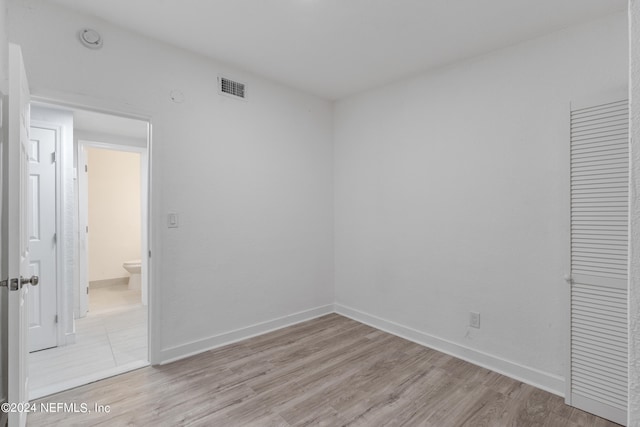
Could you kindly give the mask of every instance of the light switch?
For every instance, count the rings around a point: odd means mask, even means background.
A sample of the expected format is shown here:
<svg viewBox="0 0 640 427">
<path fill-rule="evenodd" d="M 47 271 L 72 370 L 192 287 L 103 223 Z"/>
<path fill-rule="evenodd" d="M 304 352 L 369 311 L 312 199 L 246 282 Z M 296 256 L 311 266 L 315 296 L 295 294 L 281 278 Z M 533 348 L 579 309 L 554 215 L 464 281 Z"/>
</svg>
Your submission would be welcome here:
<svg viewBox="0 0 640 427">
<path fill-rule="evenodd" d="M 178 213 L 174 212 L 169 212 L 168 215 L 168 228 L 178 228 L 179 226 L 179 222 Z"/>
</svg>

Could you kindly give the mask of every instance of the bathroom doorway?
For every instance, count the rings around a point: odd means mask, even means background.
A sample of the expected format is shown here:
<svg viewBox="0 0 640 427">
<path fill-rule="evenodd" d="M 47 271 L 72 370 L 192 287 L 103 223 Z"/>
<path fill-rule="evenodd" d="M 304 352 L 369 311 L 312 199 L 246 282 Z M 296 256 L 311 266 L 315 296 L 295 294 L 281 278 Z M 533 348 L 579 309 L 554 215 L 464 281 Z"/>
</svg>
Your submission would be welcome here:
<svg viewBox="0 0 640 427">
<path fill-rule="evenodd" d="M 146 147 L 85 140 L 78 140 L 78 166 L 80 171 L 78 176 L 79 226 L 79 318 L 91 313 L 123 309 L 130 306 L 147 305 L 148 291 L 146 257 L 142 255 L 148 252 L 145 223 L 146 213 Z"/>
<path fill-rule="evenodd" d="M 37 104 L 32 106 L 32 115 L 39 117 L 38 126 L 48 123 L 59 131 L 61 142 L 55 156 L 61 176 L 55 192 L 62 225 L 56 234 L 60 275 L 56 321 L 60 331 L 56 346 L 31 352 L 29 356 L 30 383 L 29 390 L 30 400 L 149 365 L 148 278 L 148 219 L 149 125 L 147 121 L 73 108 Z"/>
</svg>

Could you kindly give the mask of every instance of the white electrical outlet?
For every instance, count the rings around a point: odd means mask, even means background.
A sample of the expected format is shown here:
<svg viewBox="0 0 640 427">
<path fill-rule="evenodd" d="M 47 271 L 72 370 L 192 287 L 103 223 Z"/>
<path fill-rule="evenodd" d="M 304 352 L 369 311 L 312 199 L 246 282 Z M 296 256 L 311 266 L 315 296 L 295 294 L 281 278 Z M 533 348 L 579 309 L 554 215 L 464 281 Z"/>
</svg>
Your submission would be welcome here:
<svg viewBox="0 0 640 427">
<path fill-rule="evenodd" d="M 470 312 L 469 319 L 469 326 L 472 327 L 476 328 L 480 328 L 480 313 L 478 312 Z"/>
</svg>

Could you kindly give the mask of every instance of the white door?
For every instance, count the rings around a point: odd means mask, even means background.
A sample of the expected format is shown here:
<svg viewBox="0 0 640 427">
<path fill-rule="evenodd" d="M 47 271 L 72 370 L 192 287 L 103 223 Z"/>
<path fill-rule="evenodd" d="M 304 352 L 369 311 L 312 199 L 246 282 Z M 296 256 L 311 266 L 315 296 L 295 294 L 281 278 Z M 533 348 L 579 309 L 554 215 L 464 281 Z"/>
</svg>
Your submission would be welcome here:
<svg viewBox="0 0 640 427">
<path fill-rule="evenodd" d="M 20 46 L 10 44 L 9 61 L 9 86 L 8 137 L 6 154 L 7 180 L 4 184 L 7 196 L 7 216 L 5 224 L 7 234 L 8 288 L 8 403 L 18 405 L 25 404 L 28 400 L 28 296 L 31 273 L 29 269 L 29 202 L 28 198 L 29 166 L 29 91 Z M 9 427 L 24 426 L 26 422 L 26 412 L 9 412 Z"/>
<path fill-rule="evenodd" d="M 571 115 L 571 335 L 567 403 L 623 425 L 626 421 L 628 385 L 627 372 L 628 356 L 627 319 L 628 205 L 629 160 L 628 111 L 628 100 L 622 100 L 573 110 Z"/>
<path fill-rule="evenodd" d="M 41 277 L 40 284 L 29 291 L 29 351 L 35 351 L 57 346 L 57 314 L 56 261 L 56 171 L 55 155 L 57 133 L 56 129 L 42 128 L 34 125 L 30 129 L 30 144 L 29 187 L 31 216 L 30 233 L 30 262 L 31 274 Z"/>
</svg>

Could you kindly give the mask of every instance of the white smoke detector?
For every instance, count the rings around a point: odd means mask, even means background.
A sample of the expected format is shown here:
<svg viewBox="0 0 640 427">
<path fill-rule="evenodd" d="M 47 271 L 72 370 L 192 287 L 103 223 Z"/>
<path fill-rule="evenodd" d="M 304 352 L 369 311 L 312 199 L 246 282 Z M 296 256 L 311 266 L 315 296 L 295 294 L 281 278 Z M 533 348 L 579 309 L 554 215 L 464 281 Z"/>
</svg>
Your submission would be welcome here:
<svg viewBox="0 0 640 427">
<path fill-rule="evenodd" d="M 81 42 L 85 47 L 93 49 L 97 49 L 101 48 L 103 44 L 103 40 L 100 34 L 95 30 L 87 28 L 79 30 L 79 38 Z"/>
</svg>

